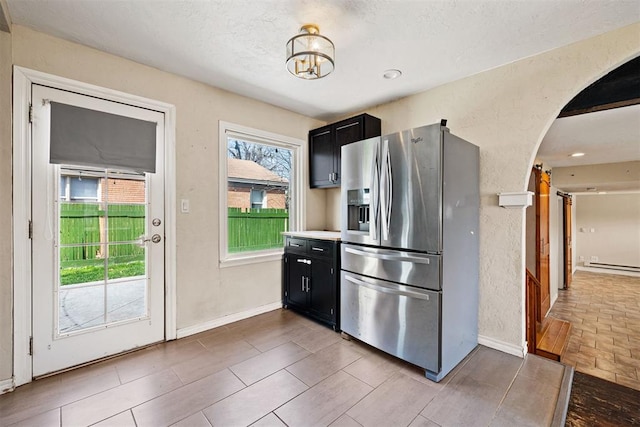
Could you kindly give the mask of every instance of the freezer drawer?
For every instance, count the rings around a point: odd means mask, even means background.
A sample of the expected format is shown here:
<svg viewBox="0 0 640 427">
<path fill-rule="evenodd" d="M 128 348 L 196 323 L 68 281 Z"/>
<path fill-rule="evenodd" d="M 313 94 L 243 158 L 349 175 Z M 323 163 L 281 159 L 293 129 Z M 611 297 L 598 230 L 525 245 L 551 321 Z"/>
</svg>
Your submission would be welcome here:
<svg viewBox="0 0 640 427">
<path fill-rule="evenodd" d="M 342 271 L 341 276 L 341 327 L 344 332 L 379 349 L 437 374 L 441 369 L 440 354 L 440 327 L 441 293 L 399 285 Z"/>
<path fill-rule="evenodd" d="M 440 274 L 441 268 L 441 256 L 362 246 L 343 244 L 341 248 L 341 257 L 342 269 L 362 275 L 383 279 L 405 285 L 409 285 L 427 289 L 440 290 L 441 286 Z"/>
</svg>

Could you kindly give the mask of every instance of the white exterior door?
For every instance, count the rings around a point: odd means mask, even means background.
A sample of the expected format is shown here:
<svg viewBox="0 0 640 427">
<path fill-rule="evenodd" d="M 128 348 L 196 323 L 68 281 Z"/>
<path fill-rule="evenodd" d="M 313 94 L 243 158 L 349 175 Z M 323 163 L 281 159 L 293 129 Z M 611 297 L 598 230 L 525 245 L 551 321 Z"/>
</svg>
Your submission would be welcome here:
<svg viewBox="0 0 640 427">
<path fill-rule="evenodd" d="M 164 297 L 165 293 L 164 240 L 164 114 L 159 112 L 33 84 L 32 89 L 33 114 L 32 137 L 32 214 L 33 222 L 32 245 L 33 268 L 32 279 L 33 377 L 39 376 L 163 340 L 165 336 Z M 156 123 L 155 156 L 155 172 L 144 172 L 100 164 L 99 159 L 90 165 L 53 162 L 50 156 L 51 102 Z"/>
</svg>

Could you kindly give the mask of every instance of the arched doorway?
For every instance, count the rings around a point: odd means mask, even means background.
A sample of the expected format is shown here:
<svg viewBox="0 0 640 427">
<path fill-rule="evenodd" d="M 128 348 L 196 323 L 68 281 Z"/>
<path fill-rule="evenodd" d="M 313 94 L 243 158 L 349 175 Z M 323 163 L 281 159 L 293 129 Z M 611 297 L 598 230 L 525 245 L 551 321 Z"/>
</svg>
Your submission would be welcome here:
<svg viewBox="0 0 640 427">
<path fill-rule="evenodd" d="M 548 219 L 551 224 L 551 260 L 550 277 L 552 300 L 551 316 L 573 323 L 573 331 L 567 335 L 563 361 L 586 373 L 636 388 L 640 387 L 636 372 L 627 367 L 639 362 L 628 344 L 640 331 L 632 319 L 636 314 L 626 302 L 640 301 L 640 296 L 626 290 L 629 282 L 640 283 L 640 278 L 628 279 L 621 276 L 592 276 L 582 272 L 596 266 L 615 274 L 624 274 L 640 265 L 640 254 L 634 233 L 625 232 L 621 223 L 633 227 L 633 218 L 629 224 L 629 211 L 640 210 L 640 182 L 635 176 L 640 173 L 640 151 L 636 148 L 640 137 L 637 122 L 640 117 L 640 56 L 616 68 L 587 87 L 564 107 L 544 138 L 536 156 L 535 164 L 551 173 L 551 211 Z M 527 268 L 530 263 L 535 222 L 526 222 Z M 576 268 L 578 272 L 575 291 L 566 291 Z M 614 239 L 617 243 L 615 248 L 609 248 L 605 243 Z M 575 204 L 583 210 L 577 222 Z M 627 312 L 631 318 L 631 324 L 626 323 Z M 619 233 L 620 238 L 612 238 L 613 233 Z"/>
</svg>

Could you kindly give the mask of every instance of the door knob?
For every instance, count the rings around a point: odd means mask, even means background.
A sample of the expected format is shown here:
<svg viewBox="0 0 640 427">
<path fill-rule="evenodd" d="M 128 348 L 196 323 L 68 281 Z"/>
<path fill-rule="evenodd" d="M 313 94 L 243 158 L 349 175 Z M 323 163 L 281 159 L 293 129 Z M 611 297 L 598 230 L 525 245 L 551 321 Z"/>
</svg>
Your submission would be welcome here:
<svg viewBox="0 0 640 427">
<path fill-rule="evenodd" d="M 151 238 L 147 238 L 147 237 L 143 235 L 139 236 L 137 245 L 141 247 L 144 247 L 146 243 L 150 241 L 154 243 L 159 243 L 162 239 L 162 237 L 158 234 L 154 234 Z"/>
</svg>

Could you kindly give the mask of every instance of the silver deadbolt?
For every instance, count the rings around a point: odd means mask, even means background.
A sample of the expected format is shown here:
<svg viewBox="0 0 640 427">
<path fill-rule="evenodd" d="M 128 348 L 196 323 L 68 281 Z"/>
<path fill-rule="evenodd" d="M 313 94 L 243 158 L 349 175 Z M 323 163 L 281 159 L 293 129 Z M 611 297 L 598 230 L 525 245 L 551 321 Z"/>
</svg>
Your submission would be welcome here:
<svg viewBox="0 0 640 427">
<path fill-rule="evenodd" d="M 154 218 L 152 221 L 153 226 L 160 226 L 162 222 L 159 218 Z"/>
<path fill-rule="evenodd" d="M 161 240 L 161 236 L 158 234 L 154 234 L 151 239 L 153 243 L 159 243 Z"/>
</svg>

